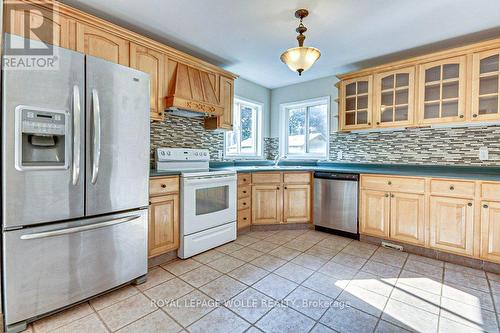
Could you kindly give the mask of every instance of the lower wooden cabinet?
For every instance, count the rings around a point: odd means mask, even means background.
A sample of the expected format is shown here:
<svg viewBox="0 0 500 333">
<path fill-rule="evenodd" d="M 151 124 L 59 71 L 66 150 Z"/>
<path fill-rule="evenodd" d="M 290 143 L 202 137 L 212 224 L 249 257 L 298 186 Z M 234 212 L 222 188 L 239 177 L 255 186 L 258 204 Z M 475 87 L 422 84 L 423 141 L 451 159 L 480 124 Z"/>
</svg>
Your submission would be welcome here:
<svg viewBox="0 0 500 333">
<path fill-rule="evenodd" d="M 165 178 L 155 178 L 150 180 L 150 196 L 149 217 L 148 240 L 148 256 L 151 258 L 178 249 L 179 245 L 179 181 L 178 177 L 169 177 Z M 159 191 L 159 189 L 172 192 L 166 193 Z"/>
<path fill-rule="evenodd" d="M 500 202 L 489 202 L 483 201 L 481 205 L 481 245 L 480 254 L 483 259 L 500 262 Z"/>
<path fill-rule="evenodd" d="M 411 193 L 391 193 L 390 226 L 390 236 L 394 239 L 405 242 L 417 244 L 425 244 L 425 199 L 424 195 Z"/>
<path fill-rule="evenodd" d="M 300 184 L 298 185 L 285 185 L 283 192 L 283 221 L 286 223 L 308 223 L 311 219 L 311 186 L 304 184 Z"/>
<path fill-rule="evenodd" d="M 381 191 L 367 190 L 361 190 L 360 213 L 360 232 L 369 235 L 381 237 L 389 237 L 390 207 L 390 200 L 389 193 Z"/>
<path fill-rule="evenodd" d="M 269 224 L 292 223 L 309 223 L 311 220 L 311 173 L 307 172 L 265 172 L 252 174 L 252 224 Z"/>
<path fill-rule="evenodd" d="M 468 255 L 473 255 L 474 227 L 474 205 L 473 200 L 462 198 L 430 196 L 430 217 L 429 221 L 430 227 L 430 246 L 434 248 L 461 254 Z"/>
<path fill-rule="evenodd" d="M 282 222 L 282 187 L 279 185 L 254 185 L 252 189 L 252 224 L 276 224 Z"/>
</svg>

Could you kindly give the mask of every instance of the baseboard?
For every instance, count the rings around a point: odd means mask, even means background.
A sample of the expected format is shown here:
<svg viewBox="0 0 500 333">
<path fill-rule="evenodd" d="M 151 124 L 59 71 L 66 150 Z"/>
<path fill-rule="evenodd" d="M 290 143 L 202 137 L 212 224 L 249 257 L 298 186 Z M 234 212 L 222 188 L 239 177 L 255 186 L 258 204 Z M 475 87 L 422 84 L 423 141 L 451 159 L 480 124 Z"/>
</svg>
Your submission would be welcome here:
<svg viewBox="0 0 500 333">
<path fill-rule="evenodd" d="M 294 223 L 292 224 L 280 224 L 258 225 L 251 225 L 250 228 L 251 231 L 266 231 L 285 230 L 300 230 L 311 229 L 315 226 L 309 223 Z"/>
<path fill-rule="evenodd" d="M 148 268 L 149 268 L 161 265 L 166 263 L 176 258 L 177 258 L 177 250 L 174 250 L 158 256 L 154 257 L 148 259 Z"/>
<path fill-rule="evenodd" d="M 360 235 L 360 241 L 380 245 L 382 241 L 388 242 L 402 246 L 405 252 L 451 263 L 457 264 L 468 267 L 482 270 L 498 274 L 500 274 L 500 264 L 479 259 L 462 256 L 450 253 L 406 243 L 399 242 L 392 240 L 387 240 L 372 236 Z"/>
</svg>

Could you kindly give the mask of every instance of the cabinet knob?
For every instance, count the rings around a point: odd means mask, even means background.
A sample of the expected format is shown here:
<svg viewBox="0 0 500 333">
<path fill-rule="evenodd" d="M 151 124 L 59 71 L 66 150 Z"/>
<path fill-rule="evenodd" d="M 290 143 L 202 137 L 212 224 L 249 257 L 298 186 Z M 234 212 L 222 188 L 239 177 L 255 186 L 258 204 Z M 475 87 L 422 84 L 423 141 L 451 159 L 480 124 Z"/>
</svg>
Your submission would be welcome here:
<svg viewBox="0 0 500 333">
<path fill-rule="evenodd" d="M 389 193 L 388 195 L 386 192 L 385 197 L 389 197 Z"/>
<path fill-rule="evenodd" d="M 248 219 L 245 217 L 242 219 L 246 221 Z"/>
<path fill-rule="evenodd" d="M 166 188 L 167 187 L 166 184 L 161 184 L 162 189 L 163 188 Z"/>
<path fill-rule="evenodd" d="M 473 114 L 473 118 L 477 118 L 479 116 L 477 114 Z"/>
<path fill-rule="evenodd" d="M 248 192 L 245 190 L 241 192 L 245 193 L 243 194 L 246 194 Z"/>
<path fill-rule="evenodd" d="M 453 185 L 452 185 L 448 188 L 452 191 L 455 189 Z"/>
<path fill-rule="evenodd" d="M 470 207 L 472 207 L 473 204 L 469 202 L 468 205 Z"/>
<path fill-rule="evenodd" d="M 392 182 L 390 181 L 388 181 L 388 185 L 392 185 Z"/>
<path fill-rule="evenodd" d="M 246 178 L 243 178 L 243 181 L 246 182 Z"/>
<path fill-rule="evenodd" d="M 376 125 L 380 125 L 380 122 L 376 122 Z"/>
<path fill-rule="evenodd" d="M 488 208 L 489 207 L 486 203 L 485 205 L 484 203 L 483 208 Z"/>
<path fill-rule="evenodd" d="M 287 189 L 286 185 L 284 188 L 285 189 Z"/>
<path fill-rule="evenodd" d="M 281 188 L 279 186 L 275 189 L 279 190 Z"/>
<path fill-rule="evenodd" d="M 394 194 L 391 194 L 391 198 L 394 198 L 395 197 Z"/>
<path fill-rule="evenodd" d="M 371 122 L 368 122 L 368 125 L 371 125 Z"/>
<path fill-rule="evenodd" d="M 245 206 L 247 203 L 245 202 L 241 203 Z"/>
<path fill-rule="evenodd" d="M 464 115 L 460 115 L 459 118 L 464 118 Z"/>
</svg>

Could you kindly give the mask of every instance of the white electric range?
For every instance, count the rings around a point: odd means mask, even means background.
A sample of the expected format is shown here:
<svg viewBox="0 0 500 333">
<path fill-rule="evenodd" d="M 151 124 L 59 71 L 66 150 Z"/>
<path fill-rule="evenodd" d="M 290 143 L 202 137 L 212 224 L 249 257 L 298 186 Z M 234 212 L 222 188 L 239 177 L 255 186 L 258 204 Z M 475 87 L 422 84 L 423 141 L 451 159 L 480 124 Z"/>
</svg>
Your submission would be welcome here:
<svg viewBox="0 0 500 333">
<path fill-rule="evenodd" d="M 236 204 L 237 200 L 236 195 L 237 178 L 235 171 L 225 170 L 211 171 L 209 167 L 209 153 L 207 149 L 161 148 L 156 149 L 156 167 L 158 171 L 180 171 L 181 173 L 180 245 L 177 256 L 183 259 L 187 258 L 236 239 Z"/>
</svg>

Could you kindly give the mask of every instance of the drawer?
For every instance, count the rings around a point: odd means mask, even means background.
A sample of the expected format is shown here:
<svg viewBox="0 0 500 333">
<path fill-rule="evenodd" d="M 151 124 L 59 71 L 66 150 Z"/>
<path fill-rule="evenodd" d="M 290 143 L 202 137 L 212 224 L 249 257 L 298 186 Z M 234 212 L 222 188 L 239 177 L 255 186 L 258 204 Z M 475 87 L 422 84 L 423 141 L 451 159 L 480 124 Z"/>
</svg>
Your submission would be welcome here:
<svg viewBox="0 0 500 333">
<path fill-rule="evenodd" d="M 310 173 L 308 172 L 285 172 L 283 176 L 283 182 L 287 184 L 293 183 L 308 184 L 310 183 L 311 179 Z"/>
<path fill-rule="evenodd" d="M 483 182 L 481 185 L 481 196 L 483 200 L 500 200 L 500 183 L 496 183 L 492 182 L 493 183 L 487 182 Z"/>
<path fill-rule="evenodd" d="M 149 186 L 149 190 L 150 196 L 162 195 L 167 193 L 178 192 L 179 190 L 179 177 L 175 176 L 176 177 L 154 178 L 150 179 Z"/>
<path fill-rule="evenodd" d="M 244 227 L 249 226 L 251 223 L 251 209 L 244 209 L 246 210 L 242 210 L 238 211 L 237 216 L 237 221 L 238 229 Z"/>
<path fill-rule="evenodd" d="M 249 197 L 251 193 L 251 186 L 249 185 L 239 185 L 238 188 L 237 193 L 238 191 L 238 198 L 242 198 Z"/>
<path fill-rule="evenodd" d="M 238 210 L 240 210 L 250 208 L 251 204 L 251 199 L 249 196 L 248 198 L 244 198 L 238 199 Z"/>
<path fill-rule="evenodd" d="M 247 185 L 251 183 L 251 174 L 245 173 L 241 173 L 243 174 L 238 174 L 238 185 Z"/>
<path fill-rule="evenodd" d="M 252 183 L 255 184 L 262 184 L 277 183 L 281 183 L 281 173 L 279 172 L 273 172 L 267 173 L 261 172 L 263 173 L 254 173 L 252 176 Z"/>
<path fill-rule="evenodd" d="M 470 197 L 470 198 L 474 197 L 475 191 L 475 182 L 456 180 L 436 180 L 432 179 L 431 182 L 431 194 L 434 194 L 447 196 Z"/>
<path fill-rule="evenodd" d="M 402 177 L 380 176 L 371 176 L 361 175 L 361 186 L 362 188 L 380 191 L 392 191 L 396 192 L 419 193 L 425 193 L 425 178 Z"/>
</svg>

